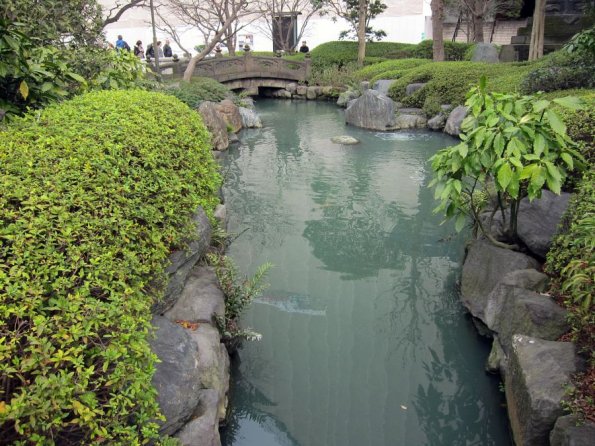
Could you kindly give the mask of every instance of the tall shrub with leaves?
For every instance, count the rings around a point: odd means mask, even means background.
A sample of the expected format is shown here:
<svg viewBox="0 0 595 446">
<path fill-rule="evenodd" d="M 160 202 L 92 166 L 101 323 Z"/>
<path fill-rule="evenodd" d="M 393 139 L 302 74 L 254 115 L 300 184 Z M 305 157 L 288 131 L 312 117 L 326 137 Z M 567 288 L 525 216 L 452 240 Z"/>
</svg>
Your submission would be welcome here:
<svg viewBox="0 0 595 446">
<path fill-rule="evenodd" d="M 65 445 L 78 444 L 141 445 L 156 437 L 159 413 L 151 383 L 155 358 L 148 345 L 152 303 L 162 295 L 169 253 L 184 246 L 197 231 L 190 217 L 200 205 L 212 219 L 220 180 L 210 149 L 209 135 L 198 114 L 171 96 L 141 91 L 105 91 L 92 93 L 47 107 L 38 114 L 15 119 L 0 136 L 0 443 L 14 445 Z"/>
<path fill-rule="evenodd" d="M 68 96 L 71 89 L 81 87 L 86 85 L 85 79 L 69 68 L 64 52 L 52 46 L 39 46 L 25 34 L 25 27 L 21 24 L 0 20 L 0 108 L 1 114 L 14 115 L 22 113 L 28 108 L 39 108 Z"/>
<path fill-rule="evenodd" d="M 523 96 L 515 94 L 488 93 L 486 89 L 486 78 L 482 77 L 479 85 L 471 90 L 466 103 L 470 113 L 462 123 L 461 141 L 458 145 L 441 150 L 431 158 L 434 177 L 430 185 L 435 187 L 435 197 L 441 201 L 435 212 L 444 212 L 447 218 L 455 218 L 457 231 L 463 228 L 467 217 L 471 217 L 472 221 L 491 242 L 498 246 L 515 249 L 517 240 L 517 217 L 521 199 L 527 197 L 531 200 L 539 198 L 544 187 L 559 195 L 568 171 L 583 163 L 582 156 L 575 150 L 574 144 L 566 133 L 566 127 L 554 109 L 553 103 L 538 96 Z M 496 204 L 486 224 L 480 217 L 482 209 L 477 202 L 478 191 L 489 192 L 491 188 L 486 185 L 493 180 Z M 499 209 L 502 213 L 503 218 L 508 220 L 507 236 L 509 243 L 497 241 L 490 232 L 493 217 Z M 577 98 L 568 97 L 553 100 L 556 104 L 575 109 L 581 107 L 581 103 Z"/>
</svg>

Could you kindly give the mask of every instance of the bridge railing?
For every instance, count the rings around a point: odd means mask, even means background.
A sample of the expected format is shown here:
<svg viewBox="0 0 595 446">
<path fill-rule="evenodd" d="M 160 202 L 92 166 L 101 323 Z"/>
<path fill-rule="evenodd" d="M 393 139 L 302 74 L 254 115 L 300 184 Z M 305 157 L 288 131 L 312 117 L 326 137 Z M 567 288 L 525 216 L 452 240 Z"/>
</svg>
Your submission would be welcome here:
<svg viewBox="0 0 595 446">
<path fill-rule="evenodd" d="M 197 63 L 192 76 L 209 77 L 223 83 L 235 80 L 251 78 L 269 78 L 299 81 L 305 81 L 309 77 L 311 62 L 309 58 L 302 61 L 294 61 L 276 57 L 253 56 L 250 52 L 242 56 L 232 57 L 217 57 L 203 60 Z M 182 76 L 188 64 L 188 59 L 176 61 L 170 59 L 159 64 L 163 74 L 171 73 Z"/>
</svg>

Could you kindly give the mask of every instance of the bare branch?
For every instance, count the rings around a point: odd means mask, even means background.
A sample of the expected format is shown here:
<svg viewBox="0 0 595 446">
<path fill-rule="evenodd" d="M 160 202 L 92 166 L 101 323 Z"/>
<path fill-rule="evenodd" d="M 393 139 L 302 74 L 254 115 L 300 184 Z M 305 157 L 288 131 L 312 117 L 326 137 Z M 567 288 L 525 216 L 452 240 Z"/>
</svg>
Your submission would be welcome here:
<svg viewBox="0 0 595 446">
<path fill-rule="evenodd" d="M 105 19 L 104 19 L 102 27 L 104 28 L 109 24 L 117 22 L 126 11 L 132 8 L 146 6 L 146 0 L 131 0 L 127 2 L 118 2 L 111 8 L 109 10 Z"/>
</svg>

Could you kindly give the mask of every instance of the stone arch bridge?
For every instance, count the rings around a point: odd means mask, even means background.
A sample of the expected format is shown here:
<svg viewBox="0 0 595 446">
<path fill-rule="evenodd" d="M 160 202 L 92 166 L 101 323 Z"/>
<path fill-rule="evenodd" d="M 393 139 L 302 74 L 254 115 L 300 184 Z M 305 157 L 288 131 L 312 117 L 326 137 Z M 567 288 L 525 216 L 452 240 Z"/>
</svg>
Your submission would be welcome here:
<svg viewBox="0 0 595 446">
<path fill-rule="evenodd" d="M 193 75 L 195 77 L 210 77 L 225 85 L 232 90 L 242 89 L 251 94 L 258 94 L 258 87 L 277 88 L 286 88 L 288 85 L 306 81 L 310 73 L 311 60 L 295 61 L 284 59 L 280 57 L 269 57 L 255 56 L 248 53 L 242 56 L 232 57 L 216 57 L 203 60 L 197 63 Z M 182 77 L 188 64 L 188 60 L 181 60 L 165 59 L 160 65 L 161 74 L 165 76 L 172 75 L 176 77 Z"/>
</svg>

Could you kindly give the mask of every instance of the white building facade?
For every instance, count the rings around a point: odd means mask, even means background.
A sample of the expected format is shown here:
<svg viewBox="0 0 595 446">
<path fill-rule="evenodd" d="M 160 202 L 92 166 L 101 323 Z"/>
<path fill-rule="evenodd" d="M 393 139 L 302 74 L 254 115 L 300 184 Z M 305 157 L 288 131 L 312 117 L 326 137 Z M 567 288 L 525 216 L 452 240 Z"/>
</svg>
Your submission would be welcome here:
<svg viewBox="0 0 595 446">
<path fill-rule="evenodd" d="M 431 38 L 431 19 L 430 0 L 384 0 L 387 8 L 383 13 L 372 21 L 373 28 L 386 31 L 387 37 L 382 40 L 387 41 L 410 43 L 417 43 L 427 38 Z M 106 37 L 109 42 L 115 43 L 119 34 L 128 42 L 131 48 L 137 40 L 141 40 L 145 47 L 152 41 L 152 32 L 150 22 L 150 13 L 148 9 L 140 8 L 133 8 L 124 13 L 118 22 L 108 25 L 105 31 Z M 302 40 L 306 40 L 311 49 L 325 42 L 337 40 L 341 31 L 349 29 L 347 22 L 341 19 L 334 21 L 326 16 L 315 16 L 309 21 L 308 26 Z M 253 51 L 272 51 L 273 43 L 261 30 L 263 26 L 253 23 L 248 25 L 238 33 L 238 43 L 251 40 Z M 204 44 L 203 37 L 199 30 L 187 27 L 179 24 L 176 28 L 180 36 L 183 47 L 194 53 L 194 46 Z M 106 10 L 114 4 L 116 0 L 99 0 Z M 157 31 L 158 40 L 164 41 L 168 36 L 165 32 Z M 172 47 L 175 53 L 182 53 L 181 49 L 172 41 Z M 298 15 L 298 26 L 302 23 Z"/>
</svg>

